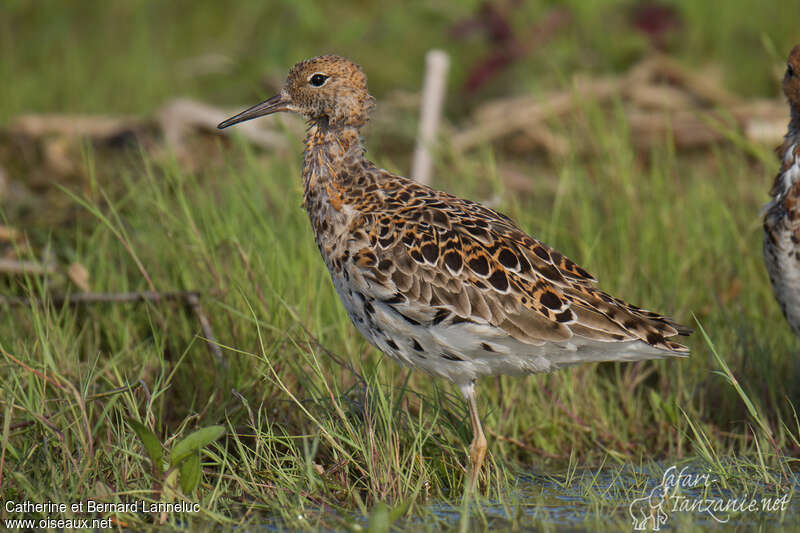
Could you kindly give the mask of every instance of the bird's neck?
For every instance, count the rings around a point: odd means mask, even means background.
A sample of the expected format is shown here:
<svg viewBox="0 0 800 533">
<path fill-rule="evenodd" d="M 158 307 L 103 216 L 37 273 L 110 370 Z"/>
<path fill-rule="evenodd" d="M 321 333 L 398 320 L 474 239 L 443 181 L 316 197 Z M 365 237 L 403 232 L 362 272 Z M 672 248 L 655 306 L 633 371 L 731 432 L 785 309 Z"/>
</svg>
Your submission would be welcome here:
<svg viewBox="0 0 800 533">
<path fill-rule="evenodd" d="M 790 121 L 788 125 L 788 130 L 784 138 L 784 140 L 780 148 L 780 157 L 783 159 L 784 165 L 788 164 L 790 159 L 794 161 L 795 154 L 797 151 L 797 144 L 800 143 L 800 107 L 793 104 L 789 105 L 791 110 Z"/>
<path fill-rule="evenodd" d="M 791 111 L 790 120 L 789 124 L 787 137 L 792 137 L 796 141 L 800 135 L 800 106 L 792 104 L 791 107 Z"/>
<path fill-rule="evenodd" d="M 781 159 L 781 168 L 774 181 L 770 194 L 773 198 L 771 205 L 780 200 L 798 180 L 798 173 L 791 169 L 797 165 L 800 154 L 800 108 L 791 103 L 791 116 L 787 133 L 782 144 L 779 148 L 779 156 Z"/>
<path fill-rule="evenodd" d="M 303 169 L 304 189 L 304 206 L 309 211 L 312 202 L 328 201 L 337 209 L 337 192 L 348 178 L 350 173 L 345 170 L 355 165 L 364 157 L 364 150 L 360 139 L 358 126 L 331 126 L 325 119 L 310 121 L 305 140 Z"/>
</svg>

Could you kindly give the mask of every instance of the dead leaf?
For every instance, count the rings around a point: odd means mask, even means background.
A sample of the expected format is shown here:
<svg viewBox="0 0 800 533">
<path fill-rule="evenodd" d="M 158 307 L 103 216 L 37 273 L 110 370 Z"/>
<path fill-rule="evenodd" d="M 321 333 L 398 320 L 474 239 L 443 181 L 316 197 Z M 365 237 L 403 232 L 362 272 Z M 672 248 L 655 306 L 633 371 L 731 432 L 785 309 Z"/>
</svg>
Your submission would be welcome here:
<svg viewBox="0 0 800 533">
<path fill-rule="evenodd" d="M 73 262 L 68 266 L 67 274 L 69 278 L 81 291 L 86 292 L 90 290 L 88 282 L 89 278 L 89 273 L 85 266 L 78 262 Z"/>
<path fill-rule="evenodd" d="M 10 226 L 0 225 L 0 241 L 5 242 L 15 242 L 20 236 L 20 232 L 16 229 Z"/>
</svg>

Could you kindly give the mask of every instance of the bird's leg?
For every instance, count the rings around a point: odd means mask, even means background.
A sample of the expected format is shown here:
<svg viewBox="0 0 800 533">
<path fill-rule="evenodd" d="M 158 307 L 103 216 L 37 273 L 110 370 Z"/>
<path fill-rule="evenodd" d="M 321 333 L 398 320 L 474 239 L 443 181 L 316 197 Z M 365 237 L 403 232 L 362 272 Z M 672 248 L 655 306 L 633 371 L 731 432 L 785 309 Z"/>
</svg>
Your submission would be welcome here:
<svg viewBox="0 0 800 533">
<path fill-rule="evenodd" d="M 460 387 L 468 405 L 473 432 L 473 439 L 469 448 L 471 463 L 470 482 L 472 491 L 474 492 L 484 459 L 487 447 L 487 442 L 482 427 L 477 407 L 474 381 L 465 386 Z"/>
</svg>

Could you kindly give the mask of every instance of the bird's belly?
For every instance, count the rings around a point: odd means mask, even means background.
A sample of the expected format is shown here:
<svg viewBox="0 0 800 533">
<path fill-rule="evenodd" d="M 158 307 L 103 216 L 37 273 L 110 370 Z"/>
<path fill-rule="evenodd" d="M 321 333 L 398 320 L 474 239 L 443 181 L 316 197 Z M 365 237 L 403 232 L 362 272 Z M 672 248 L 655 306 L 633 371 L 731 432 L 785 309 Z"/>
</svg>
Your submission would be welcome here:
<svg viewBox="0 0 800 533">
<path fill-rule="evenodd" d="M 493 325 L 468 322 L 432 324 L 421 324 L 399 312 L 392 306 L 370 295 L 371 291 L 359 290 L 359 284 L 332 271 L 333 283 L 353 324 L 373 345 L 390 358 L 403 365 L 421 369 L 432 375 L 444 378 L 459 385 L 465 385 L 482 376 L 497 375 L 518 375 L 547 372 L 582 362 L 613 361 L 627 361 L 658 358 L 669 355 L 638 340 L 619 343 L 598 343 L 577 337 L 563 342 L 534 345 L 521 342 Z"/>
<path fill-rule="evenodd" d="M 768 219 L 765 229 L 770 235 L 765 237 L 764 248 L 765 262 L 775 296 L 790 326 L 796 334 L 800 335 L 800 243 L 795 243 L 793 239 L 794 232 L 790 226 L 786 214 L 781 217 Z"/>
<path fill-rule="evenodd" d="M 386 355 L 402 365 L 421 369 L 435 376 L 444 378 L 458 384 L 466 383 L 485 375 L 508 374 L 522 374 L 549 371 L 549 364 L 543 359 L 513 355 L 487 351 L 481 346 L 484 336 L 478 331 L 469 331 L 462 325 L 442 325 L 420 324 L 398 313 L 389 305 L 358 290 L 341 276 L 332 273 L 333 283 L 352 322 L 368 341 Z M 454 336 L 458 336 L 460 342 L 455 342 Z M 488 326 L 482 326 L 488 329 L 495 329 Z"/>
<path fill-rule="evenodd" d="M 800 179 L 800 162 L 795 155 L 797 144 L 791 144 L 784 157 L 786 163 L 791 163 L 780 177 L 781 191 L 768 205 L 764 221 L 764 259 L 775 296 L 790 326 L 795 333 L 800 335 L 800 191 L 797 186 Z"/>
</svg>

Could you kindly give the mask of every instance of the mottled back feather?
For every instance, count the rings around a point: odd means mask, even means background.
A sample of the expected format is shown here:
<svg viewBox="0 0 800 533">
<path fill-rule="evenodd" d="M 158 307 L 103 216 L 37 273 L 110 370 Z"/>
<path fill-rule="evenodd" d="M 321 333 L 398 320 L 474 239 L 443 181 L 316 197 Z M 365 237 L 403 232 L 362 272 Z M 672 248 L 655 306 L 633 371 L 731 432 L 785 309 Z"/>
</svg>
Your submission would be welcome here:
<svg viewBox="0 0 800 533">
<path fill-rule="evenodd" d="M 691 331 L 662 316 L 628 304 L 593 287 L 594 277 L 562 254 L 524 233 L 510 218 L 484 206 L 428 187 L 369 165 L 363 165 L 345 174 L 359 177 L 343 183 L 340 193 L 350 206 L 361 214 L 356 225 L 366 235 L 352 241 L 364 244 L 351 251 L 353 268 L 380 286 L 384 299 L 399 312 L 414 310 L 414 320 L 422 323 L 464 321 L 494 325 L 522 342 L 534 344 L 568 339 L 575 335 L 608 342 L 637 339 L 666 350 L 686 352 L 686 347 L 667 339 L 678 334 L 687 334 Z"/>
</svg>

